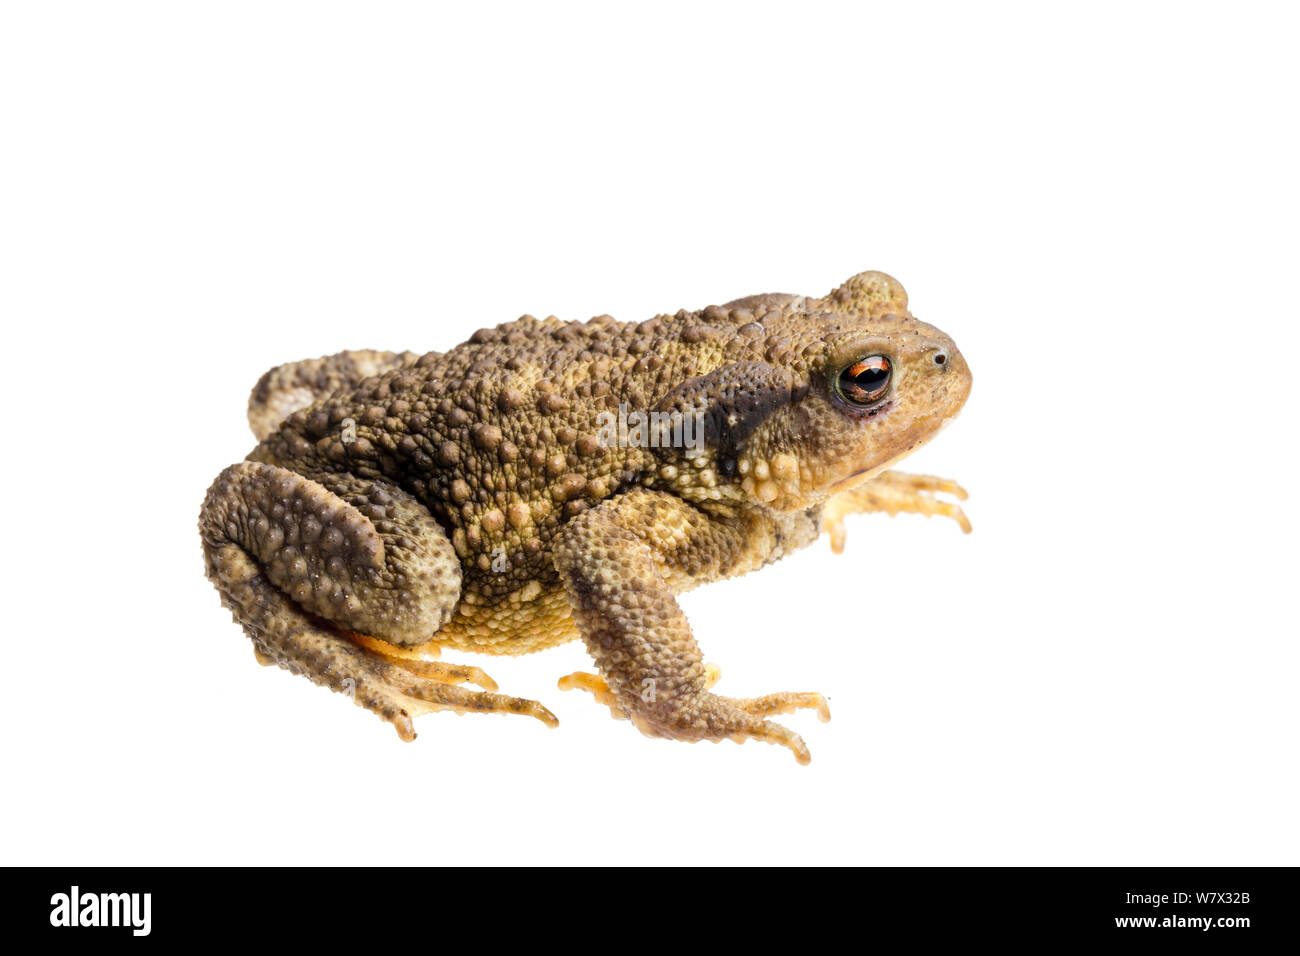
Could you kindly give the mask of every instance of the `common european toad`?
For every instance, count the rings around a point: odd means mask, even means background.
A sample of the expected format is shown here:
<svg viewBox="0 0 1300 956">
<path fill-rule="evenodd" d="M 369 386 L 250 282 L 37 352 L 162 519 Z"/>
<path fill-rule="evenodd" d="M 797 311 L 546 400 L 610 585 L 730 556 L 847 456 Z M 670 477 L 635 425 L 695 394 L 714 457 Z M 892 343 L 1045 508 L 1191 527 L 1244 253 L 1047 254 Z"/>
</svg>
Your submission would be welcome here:
<svg viewBox="0 0 1300 956">
<path fill-rule="evenodd" d="M 830 717 L 820 693 L 781 693 L 737 699 L 711 693 L 719 672 L 704 661 L 675 595 L 704 583 L 755 570 L 830 534 L 836 552 L 844 545 L 844 516 L 864 510 L 948 515 L 970 530 L 960 507 L 938 495 L 966 496 L 955 482 L 887 470 L 956 417 L 972 386 L 969 368 L 949 336 L 911 316 L 903 287 L 885 274 L 866 271 L 822 298 L 768 294 L 629 324 L 602 315 L 584 323 L 526 317 L 481 331 L 447 353 L 348 352 L 271 369 L 253 390 L 247 414 L 259 443 L 247 459 L 224 470 L 208 491 L 199 519 L 208 576 L 253 642 L 259 658 L 351 696 L 413 740 L 412 717 L 433 710 L 519 713 L 558 723 L 541 703 L 502 695 L 481 669 L 430 660 L 442 646 L 492 654 L 522 654 L 582 637 L 600 673 L 568 675 L 559 686 L 584 689 L 649 735 L 685 740 L 755 738 L 788 746 L 803 763 L 809 753 L 801 737 L 767 718 L 806 707 Z"/>
</svg>

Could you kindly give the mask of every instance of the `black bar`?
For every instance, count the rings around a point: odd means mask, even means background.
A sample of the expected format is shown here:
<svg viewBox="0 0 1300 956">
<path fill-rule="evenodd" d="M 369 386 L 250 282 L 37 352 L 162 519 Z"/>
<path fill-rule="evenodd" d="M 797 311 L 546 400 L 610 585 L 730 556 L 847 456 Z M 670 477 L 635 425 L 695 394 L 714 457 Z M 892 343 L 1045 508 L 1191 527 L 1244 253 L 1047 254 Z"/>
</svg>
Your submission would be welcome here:
<svg viewBox="0 0 1300 956">
<path fill-rule="evenodd" d="M 436 869 L 36 868 L 10 870 L 12 891 L 5 896 L 6 928 L 93 943 L 113 937 L 142 946 L 149 940 L 259 941 L 395 943 L 461 939 L 468 941 L 549 939 L 562 944 L 569 926 L 577 948 L 620 939 L 680 938 L 687 924 L 716 921 L 718 934 L 765 935 L 777 924 L 813 942 L 847 932 L 864 943 L 898 936 L 915 941 L 1158 942 L 1182 945 L 1203 941 L 1235 948 L 1295 941 L 1298 927 L 1294 868 L 1019 868 L 754 870 L 550 870 Z M 74 886 L 79 907 L 76 922 L 117 922 L 119 926 L 70 926 Z"/>
</svg>

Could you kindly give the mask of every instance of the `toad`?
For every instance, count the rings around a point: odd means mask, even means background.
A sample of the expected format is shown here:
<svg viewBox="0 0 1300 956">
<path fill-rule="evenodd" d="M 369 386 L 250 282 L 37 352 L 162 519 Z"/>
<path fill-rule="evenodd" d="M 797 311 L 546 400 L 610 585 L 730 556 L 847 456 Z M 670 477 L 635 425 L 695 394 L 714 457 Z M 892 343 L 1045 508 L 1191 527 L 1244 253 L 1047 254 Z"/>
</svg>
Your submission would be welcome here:
<svg viewBox="0 0 1300 956">
<path fill-rule="evenodd" d="M 413 717 L 434 710 L 523 714 L 555 726 L 556 718 L 537 701 L 506 696 L 480 668 L 438 660 L 442 648 L 493 654 L 525 654 L 580 637 L 597 670 L 561 678 L 561 689 L 583 689 L 648 735 L 687 741 L 755 739 L 786 746 L 805 764 L 810 753 L 800 736 L 770 718 L 807 707 L 830 719 L 824 696 L 806 691 L 731 698 L 712 691 L 720 672 L 705 663 L 676 595 L 701 584 L 757 570 L 829 534 L 834 551 L 843 549 L 846 516 L 864 511 L 948 516 L 970 531 L 954 481 L 890 470 L 954 419 L 969 395 L 972 373 L 950 337 L 911 315 L 902 285 L 883 273 L 865 271 L 821 298 L 770 293 L 627 324 L 602 315 L 583 323 L 528 316 L 483 330 L 446 353 L 352 351 L 273 368 L 253 388 L 247 415 L 259 445 L 217 477 L 203 501 L 199 522 L 207 575 L 254 645 L 256 657 L 341 692 L 393 725 L 403 740 L 414 739 Z"/>
</svg>

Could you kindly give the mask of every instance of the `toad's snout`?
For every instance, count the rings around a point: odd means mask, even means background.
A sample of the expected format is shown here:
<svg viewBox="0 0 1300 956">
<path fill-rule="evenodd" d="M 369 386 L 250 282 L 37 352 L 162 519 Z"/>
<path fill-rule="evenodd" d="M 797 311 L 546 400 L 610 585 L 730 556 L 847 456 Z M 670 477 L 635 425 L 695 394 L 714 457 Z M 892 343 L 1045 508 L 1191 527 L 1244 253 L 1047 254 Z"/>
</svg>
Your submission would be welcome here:
<svg viewBox="0 0 1300 956">
<path fill-rule="evenodd" d="M 960 409 L 970 394 L 972 377 L 969 365 L 953 340 L 947 334 L 930 326 L 910 350 L 913 354 L 912 366 L 929 380 L 936 403 L 944 408 L 950 417 Z"/>
</svg>

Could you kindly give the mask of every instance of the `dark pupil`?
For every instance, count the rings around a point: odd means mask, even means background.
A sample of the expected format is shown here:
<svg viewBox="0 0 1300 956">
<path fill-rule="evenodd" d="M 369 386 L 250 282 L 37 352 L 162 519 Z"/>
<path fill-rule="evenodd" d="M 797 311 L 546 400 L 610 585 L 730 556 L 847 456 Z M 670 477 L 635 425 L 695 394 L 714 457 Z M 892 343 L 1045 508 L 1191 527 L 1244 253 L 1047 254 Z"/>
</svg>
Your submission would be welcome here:
<svg viewBox="0 0 1300 956">
<path fill-rule="evenodd" d="M 854 385 L 868 391 L 873 391 L 877 389 L 887 381 L 889 377 L 888 369 L 878 366 L 871 366 L 857 372 L 853 378 Z"/>
<path fill-rule="evenodd" d="M 890 377 L 890 363 L 884 356 L 874 356 L 862 360 L 845 369 L 841 374 L 841 391 L 847 399 L 858 404 L 869 404 L 881 398 L 886 391 Z"/>
</svg>

